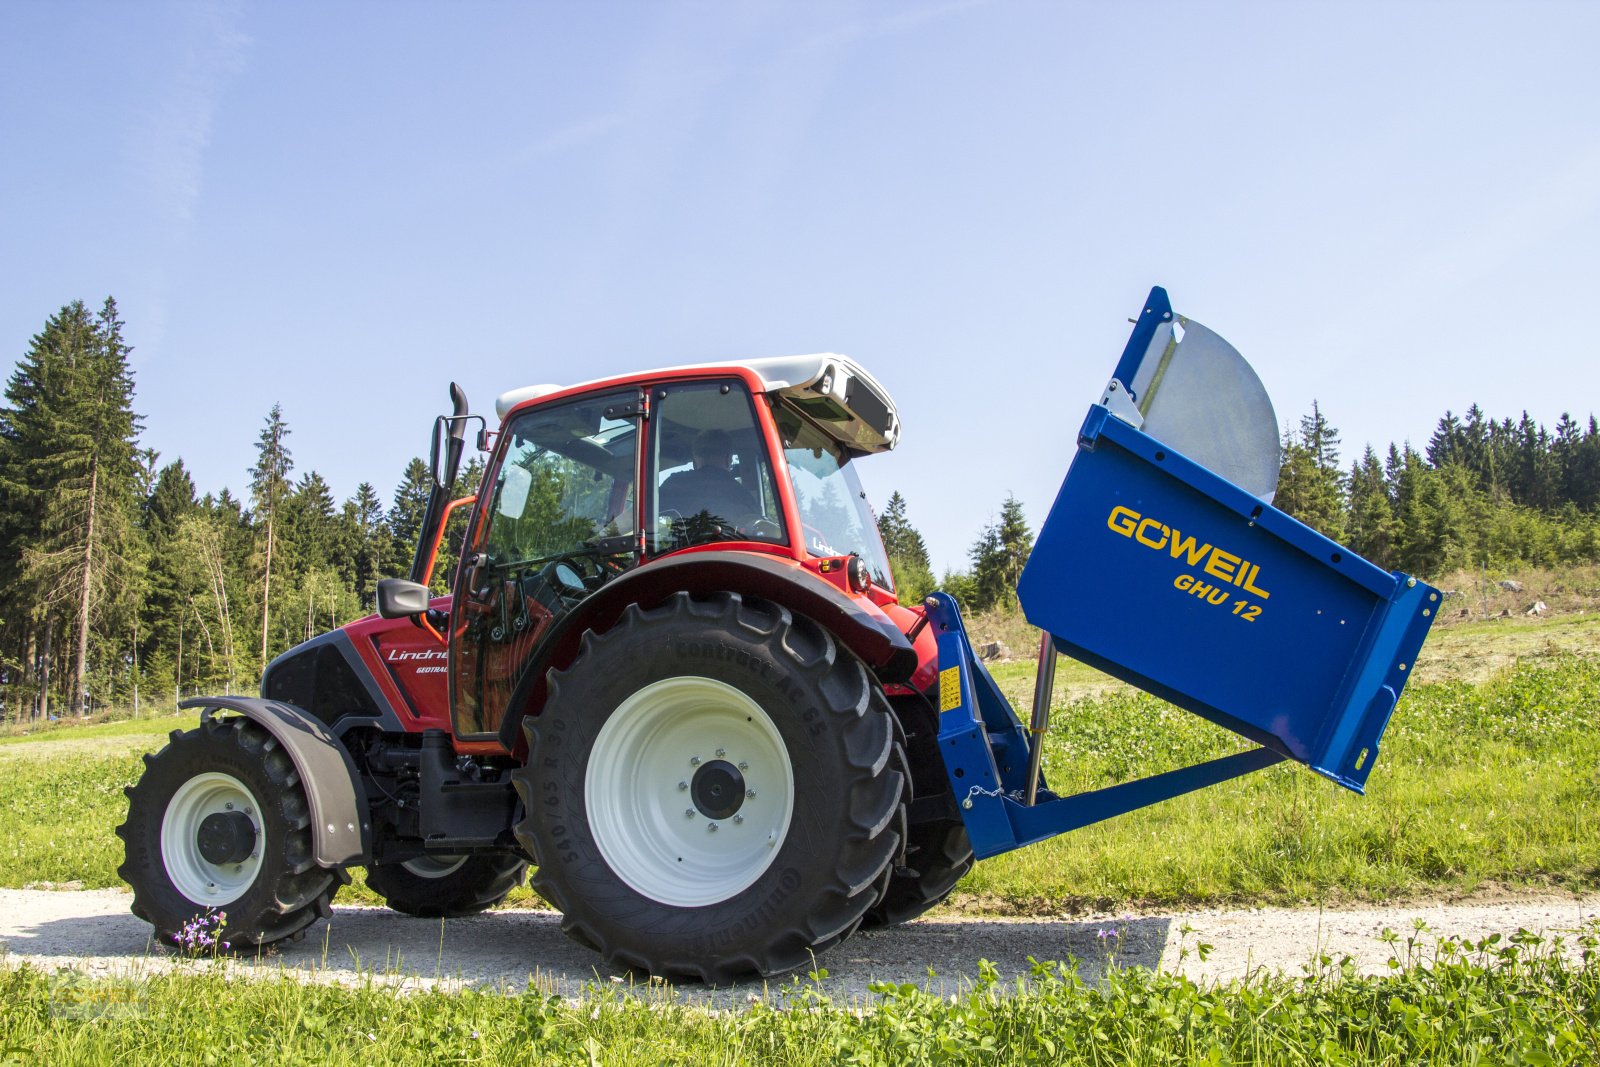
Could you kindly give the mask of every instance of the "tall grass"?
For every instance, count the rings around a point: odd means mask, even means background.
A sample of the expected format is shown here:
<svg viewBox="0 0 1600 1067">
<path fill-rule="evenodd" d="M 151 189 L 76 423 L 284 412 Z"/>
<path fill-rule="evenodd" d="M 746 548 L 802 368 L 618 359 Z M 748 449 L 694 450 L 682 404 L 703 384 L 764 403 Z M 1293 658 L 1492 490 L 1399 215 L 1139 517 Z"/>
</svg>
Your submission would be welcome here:
<svg viewBox="0 0 1600 1067">
<path fill-rule="evenodd" d="M 478 989 L 406 993 L 375 981 L 353 988 L 282 979 L 231 982 L 225 970 L 116 982 L 46 974 L 26 966 L 0 973 L 0 1054 L 9 1063 L 131 1064 L 566 1064 L 848 1064 L 892 1066 L 970 1063 L 1117 1064 L 1361 1063 L 1366 1064 L 1592 1063 L 1600 1038 L 1600 964 L 1593 927 L 1582 933 L 1580 958 L 1569 964 L 1556 944 L 1533 936 L 1397 944 L 1390 974 L 1363 977 L 1348 960 L 1317 959 L 1299 980 L 1271 974 L 1215 986 L 1148 970 L 1110 970 L 1100 984 L 1085 984 L 1072 964 L 1039 963 L 1014 985 L 1000 983 L 993 968 L 981 965 L 975 989 L 949 997 L 915 985 L 876 984 L 870 1002 L 840 1002 L 811 983 L 793 983 L 772 996 L 751 995 L 741 1011 L 689 1007 L 668 990 L 654 985 L 637 995 L 609 985 L 571 1002 L 531 987 L 520 993 Z"/>
</svg>

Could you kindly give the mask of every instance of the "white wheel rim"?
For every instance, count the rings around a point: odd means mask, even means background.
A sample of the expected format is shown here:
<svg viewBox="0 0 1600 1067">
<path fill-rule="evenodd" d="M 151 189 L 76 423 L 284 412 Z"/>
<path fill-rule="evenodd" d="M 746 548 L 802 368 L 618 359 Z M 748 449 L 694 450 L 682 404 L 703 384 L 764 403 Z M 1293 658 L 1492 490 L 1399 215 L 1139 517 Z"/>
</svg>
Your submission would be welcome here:
<svg viewBox="0 0 1600 1067">
<path fill-rule="evenodd" d="M 260 871 L 267 845 L 258 799 L 236 777 L 220 772 L 206 772 L 189 779 L 176 791 L 166 808 L 161 827 L 161 849 L 165 872 L 175 888 L 190 901 L 205 907 L 218 907 L 235 901 L 251 887 Z M 204 820 L 211 815 L 235 811 L 245 813 L 255 830 L 255 846 L 250 856 L 236 863 L 215 864 L 207 860 L 200 851 L 196 837 Z"/>
<path fill-rule="evenodd" d="M 586 771 L 585 798 L 590 828 L 605 862 L 628 886 L 648 898 L 671 906 L 698 907 L 729 899 L 749 887 L 768 869 L 787 835 L 794 809 L 794 776 L 786 746 L 774 722 L 755 700 L 729 684 L 703 677 L 678 677 L 649 684 L 622 702 L 604 724 L 594 742 Z M 741 780 L 745 791 L 734 814 L 709 818 L 696 799 L 706 789 Z M 731 779 L 723 767 L 737 768 L 739 779 Z"/>
<path fill-rule="evenodd" d="M 436 879 L 445 877 L 459 870 L 467 860 L 467 855 L 451 856 L 438 856 L 426 855 L 402 862 L 402 866 L 411 873 L 425 879 Z"/>
</svg>

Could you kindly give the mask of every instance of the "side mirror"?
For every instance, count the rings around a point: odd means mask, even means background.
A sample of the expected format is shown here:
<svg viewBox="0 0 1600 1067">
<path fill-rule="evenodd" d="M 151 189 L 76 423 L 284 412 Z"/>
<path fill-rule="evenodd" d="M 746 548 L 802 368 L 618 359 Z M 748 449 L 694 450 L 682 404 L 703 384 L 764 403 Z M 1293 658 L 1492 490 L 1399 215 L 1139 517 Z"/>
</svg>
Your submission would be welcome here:
<svg viewBox="0 0 1600 1067">
<path fill-rule="evenodd" d="M 429 609 L 431 594 L 427 587 L 419 583 L 400 578 L 385 578 L 378 581 L 376 589 L 377 610 L 380 616 L 387 619 L 407 618 L 423 614 Z"/>
</svg>

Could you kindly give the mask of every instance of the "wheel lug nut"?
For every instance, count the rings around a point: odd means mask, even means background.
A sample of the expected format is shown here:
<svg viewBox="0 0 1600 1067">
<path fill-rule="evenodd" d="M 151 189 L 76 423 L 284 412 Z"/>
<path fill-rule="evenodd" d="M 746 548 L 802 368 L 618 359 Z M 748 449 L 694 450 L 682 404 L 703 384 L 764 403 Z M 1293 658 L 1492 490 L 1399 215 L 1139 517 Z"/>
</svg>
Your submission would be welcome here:
<svg viewBox="0 0 1600 1067">
<path fill-rule="evenodd" d="M 720 758 L 726 755 L 726 750 L 720 747 L 715 750 L 715 756 Z"/>
<path fill-rule="evenodd" d="M 234 809 L 234 804 L 231 802 L 227 802 L 225 805 L 225 809 L 230 811 Z"/>
<path fill-rule="evenodd" d="M 701 762 L 701 757 L 697 756 L 692 756 L 689 761 L 691 766 L 698 766 Z"/>
<path fill-rule="evenodd" d="M 757 794 L 754 789 L 748 789 L 746 792 L 746 796 L 748 799 L 752 799 L 756 798 Z"/>
<path fill-rule="evenodd" d="M 685 809 L 684 816 L 691 819 L 695 816 L 695 811 L 693 808 Z"/>
<path fill-rule="evenodd" d="M 739 770 L 744 771 L 748 770 L 749 766 L 748 761 L 740 761 L 737 766 Z"/>
<path fill-rule="evenodd" d="M 689 787 L 688 781 L 679 781 L 677 787 L 679 791 L 686 791 Z"/>
<path fill-rule="evenodd" d="M 716 832 L 718 828 L 718 824 L 714 822 L 708 824 L 708 832 Z"/>
<path fill-rule="evenodd" d="M 735 824 L 742 824 L 744 820 L 744 816 L 737 814 L 733 815 L 733 820 Z"/>
</svg>

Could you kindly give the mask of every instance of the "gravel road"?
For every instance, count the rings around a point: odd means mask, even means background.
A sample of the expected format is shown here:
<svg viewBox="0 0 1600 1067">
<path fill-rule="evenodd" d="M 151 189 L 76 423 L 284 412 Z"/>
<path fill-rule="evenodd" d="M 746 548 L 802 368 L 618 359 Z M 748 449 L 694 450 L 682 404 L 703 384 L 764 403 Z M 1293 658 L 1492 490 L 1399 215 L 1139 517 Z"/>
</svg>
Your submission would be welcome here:
<svg viewBox="0 0 1600 1067">
<path fill-rule="evenodd" d="M 1366 972 L 1382 970 L 1391 952 L 1376 936 L 1387 926 L 1405 938 L 1419 919 L 1435 934 L 1477 938 L 1496 932 L 1564 933 L 1600 915 L 1600 897 L 1545 896 L 1462 904 L 1429 903 L 1332 911 L 1271 909 L 1039 920 L 924 919 L 895 929 L 858 934 L 819 959 L 828 972 L 825 989 L 837 999 L 866 998 L 870 981 L 910 982 L 947 993 L 969 988 L 981 957 L 992 961 L 1005 978 L 1027 973 L 1029 955 L 1045 961 L 1077 957 L 1086 979 L 1103 971 L 1110 951 L 1119 963 L 1179 970 L 1197 979 L 1230 979 L 1263 967 L 1295 974 L 1320 950 L 1336 957 L 1350 954 Z M 611 981 L 594 954 L 563 936 L 554 912 L 515 909 L 447 921 L 412 919 L 374 907 L 340 907 L 305 937 L 262 959 L 227 964 L 242 973 L 295 972 L 315 981 L 353 981 L 364 975 L 409 986 L 488 984 L 523 989 L 531 979 L 546 991 L 575 996 L 588 983 Z M 9 966 L 25 960 L 50 969 L 67 967 L 98 974 L 150 973 L 199 965 L 177 960 L 150 944 L 149 927 L 128 912 L 129 894 L 115 890 L 71 891 L 0 890 L 0 961 Z M 717 990 L 685 985 L 677 992 L 688 1001 L 734 1004 L 764 992 L 758 983 Z M 1179 952 L 1202 941 L 1213 946 L 1207 961 Z"/>
</svg>

